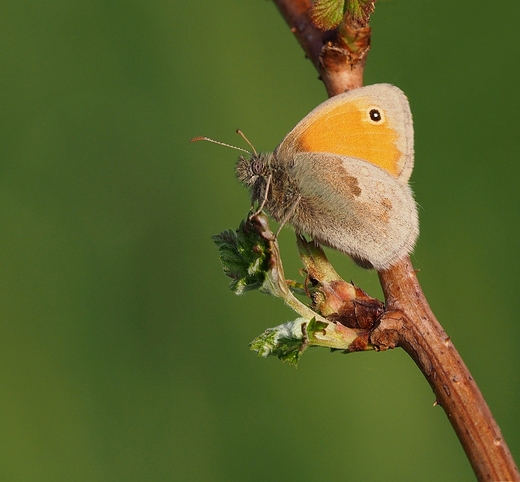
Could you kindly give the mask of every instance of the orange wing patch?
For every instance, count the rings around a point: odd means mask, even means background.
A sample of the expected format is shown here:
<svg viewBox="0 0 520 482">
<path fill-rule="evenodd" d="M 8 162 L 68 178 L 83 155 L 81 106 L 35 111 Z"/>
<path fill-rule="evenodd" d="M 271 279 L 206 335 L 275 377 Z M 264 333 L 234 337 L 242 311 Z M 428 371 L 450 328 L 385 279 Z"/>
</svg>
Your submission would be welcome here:
<svg viewBox="0 0 520 482">
<path fill-rule="evenodd" d="M 367 99 L 360 99 L 340 104 L 326 111 L 320 116 L 315 116 L 311 124 L 303 130 L 302 134 L 296 139 L 298 146 L 297 150 L 309 152 L 325 152 L 363 159 L 382 168 L 394 176 L 398 177 L 399 162 L 403 154 L 397 147 L 398 132 L 392 127 L 386 112 L 384 119 L 381 123 L 375 124 L 368 120 L 367 110 L 372 105 L 367 103 Z"/>
</svg>

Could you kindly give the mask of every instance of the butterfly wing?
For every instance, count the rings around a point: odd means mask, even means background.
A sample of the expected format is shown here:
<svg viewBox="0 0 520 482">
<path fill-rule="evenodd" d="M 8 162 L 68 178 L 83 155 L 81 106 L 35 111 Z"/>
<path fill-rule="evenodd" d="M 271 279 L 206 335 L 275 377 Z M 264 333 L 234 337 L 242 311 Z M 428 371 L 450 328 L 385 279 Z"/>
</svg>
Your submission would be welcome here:
<svg viewBox="0 0 520 482">
<path fill-rule="evenodd" d="M 309 114 L 291 131 L 277 148 L 274 154 L 280 159 L 289 159 L 298 152 L 323 152 L 361 159 L 380 167 L 401 183 L 407 183 L 413 168 L 413 127 L 411 113 L 407 98 L 401 90 L 391 84 L 375 84 L 350 91 L 336 96 L 321 104 Z"/>
<path fill-rule="evenodd" d="M 419 232 L 417 210 L 410 187 L 387 173 L 384 169 L 356 158 L 318 153 L 301 153 L 295 155 L 291 176 L 298 186 L 301 198 L 294 217 L 290 221 L 298 231 L 309 234 L 321 244 L 334 248 L 351 256 L 363 265 L 381 270 L 387 268 L 412 251 Z"/>
</svg>

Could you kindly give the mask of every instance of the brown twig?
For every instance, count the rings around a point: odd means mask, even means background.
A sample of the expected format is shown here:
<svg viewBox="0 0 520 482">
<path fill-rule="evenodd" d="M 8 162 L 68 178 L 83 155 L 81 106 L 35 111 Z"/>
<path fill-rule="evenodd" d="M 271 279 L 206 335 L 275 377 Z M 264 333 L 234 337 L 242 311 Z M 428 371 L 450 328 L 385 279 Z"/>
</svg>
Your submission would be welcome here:
<svg viewBox="0 0 520 482">
<path fill-rule="evenodd" d="M 366 26 L 347 18 L 337 31 L 327 32 L 322 32 L 315 27 L 309 17 L 310 0 L 275 0 L 276 5 L 303 49 L 306 55 L 316 67 L 325 86 L 329 97 L 359 87 L 363 85 L 363 74 L 367 56 L 370 46 L 370 27 Z"/>
<path fill-rule="evenodd" d="M 412 357 L 430 384 L 437 398 L 437 402 L 443 407 L 466 453 L 476 475 L 480 481 L 520 481 L 520 474 L 500 431 L 480 391 L 460 356 L 432 312 L 423 293 L 410 260 L 406 259 L 388 270 L 378 273 L 385 296 L 386 304 L 385 313 L 371 335 L 371 342 L 381 350 L 400 346 Z M 357 25 L 346 18 L 339 35 L 321 32 L 314 27 L 308 15 L 311 0 L 274 0 L 277 6 L 308 57 L 317 68 L 330 96 L 358 87 L 363 86 L 363 72 L 370 43 L 370 30 L 368 26 Z"/>
<path fill-rule="evenodd" d="M 498 427 L 479 389 L 459 354 L 432 312 L 419 284 L 410 259 L 406 259 L 389 269 L 378 274 L 385 294 L 386 309 L 379 326 L 372 332 L 371 342 L 382 349 L 400 346 L 412 357 L 430 384 L 436 396 L 437 403 L 443 407 L 462 445 L 478 479 L 482 481 L 509 481 L 520 480 L 518 470 Z"/>
</svg>

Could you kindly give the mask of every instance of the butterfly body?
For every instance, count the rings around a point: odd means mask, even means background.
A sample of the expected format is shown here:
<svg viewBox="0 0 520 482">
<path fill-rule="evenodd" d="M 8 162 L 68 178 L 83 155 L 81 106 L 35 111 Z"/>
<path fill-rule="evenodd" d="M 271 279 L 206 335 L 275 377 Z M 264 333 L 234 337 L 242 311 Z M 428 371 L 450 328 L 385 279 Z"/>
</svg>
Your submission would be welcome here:
<svg viewBox="0 0 520 482">
<path fill-rule="evenodd" d="M 250 189 L 253 202 L 263 203 L 263 207 L 276 221 L 291 224 L 298 233 L 311 235 L 319 244 L 331 247 L 351 256 L 360 266 L 380 270 L 387 269 L 412 251 L 419 232 L 417 209 L 408 181 L 413 167 L 413 126 L 407 98 L 398 88 L 388 84 L 376 84 L 341 94 L 324 102 L 298 123 L 273 152 L 239 158 L 236 167 L 237 178 Z"/>
</svg>

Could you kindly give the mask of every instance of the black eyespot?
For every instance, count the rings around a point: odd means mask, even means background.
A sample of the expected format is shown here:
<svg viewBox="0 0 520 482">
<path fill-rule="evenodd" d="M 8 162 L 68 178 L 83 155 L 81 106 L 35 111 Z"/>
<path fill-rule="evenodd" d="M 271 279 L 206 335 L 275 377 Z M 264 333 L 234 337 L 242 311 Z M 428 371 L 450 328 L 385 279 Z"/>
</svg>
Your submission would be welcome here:
<svg viewBox="0 0 520 482">
<path fill-rule="evenodd" d="M 256 158 L 252 160 L 251 165 L 251 170 L 254 175 L 259 175 L 263 173 L 264 169 L 264 163 L 261 159 L 257 158 Z"/>
<path fill-rule="evenodd" d="M 374 108 L 369 111 L 369 113 L 370 119 L 374 122 L 379 122 L 382 120 L 382 116 L 379 110 Z"/>
</svg>

